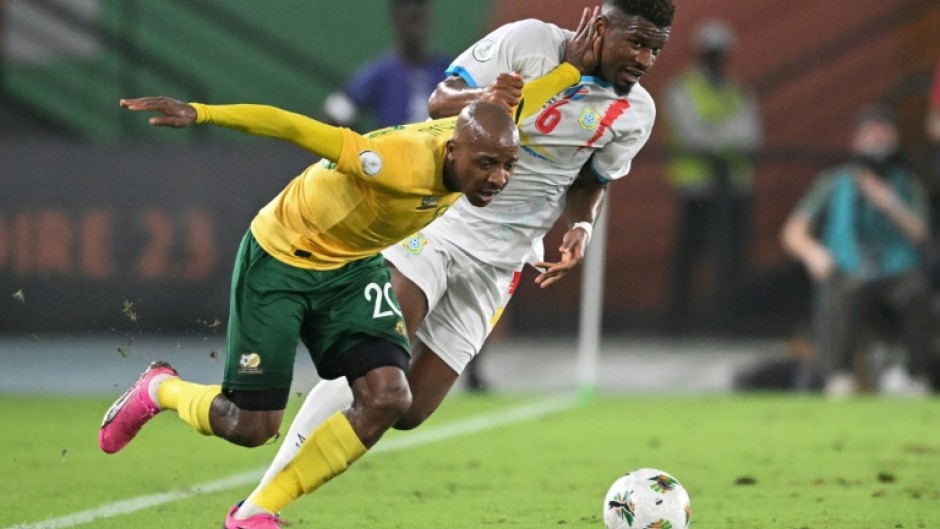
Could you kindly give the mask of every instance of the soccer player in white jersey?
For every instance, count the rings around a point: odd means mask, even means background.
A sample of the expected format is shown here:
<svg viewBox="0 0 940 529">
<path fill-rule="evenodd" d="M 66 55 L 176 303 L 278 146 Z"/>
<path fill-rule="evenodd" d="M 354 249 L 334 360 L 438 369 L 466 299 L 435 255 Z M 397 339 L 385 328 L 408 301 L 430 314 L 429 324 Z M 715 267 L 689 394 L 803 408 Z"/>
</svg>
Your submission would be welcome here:
<svg viewBox="0 0 940 529">
<path fill-rule="evenodd" d="M 635 156 L 649 138 L 656 113 L 652 97 L 638 82 L 652 67 L 668 39 L 675 7 L 672 0 L 604 0 L 601 10 L 586 10 L 581 22 L 595 25 L 598 67 L 592 76 L 583 76 L 580 83 L 558 95 L 539 112 L 519 124 L 523 148 L 512 180 L 487 208 L 477 210 L 461 199 L 445 214 L 422 231 L 383 252 L 393 271 L 392 283 L 412 337 L 412 363 L 408 378 L 413 397 L 412 406 L 394 427 L 405 430 L 417 427 L 437 408 L 473 356 L 477 354 L 513 292 L 524 265 L 529 261 L 543 271 L 535 281 L 546 287 L 580 263 L 607 183 L 627 175 Z M 495 102 L 509 109 L 518 104 L 523 83 L 551 71 L 562 59 L 567 41 L 575 33 L 532 18 L 501 26 L 460 55 L 448 70 L 450 77 L 439 85 L 429 102 L 432 117 L 457 114 L 465 105 L 478 100 Z M 302 434 L 350 402 L 349 386 L 342 380 L 320 382 L 307 398 L 262 482 L 262 486 L 291 460 L 304 440 Z M 560 216 L 568 225 L 557 262 L 544 262 L 542 239 Z M 516 78 L 498 74 L 517 71 Z"/>
</svg>

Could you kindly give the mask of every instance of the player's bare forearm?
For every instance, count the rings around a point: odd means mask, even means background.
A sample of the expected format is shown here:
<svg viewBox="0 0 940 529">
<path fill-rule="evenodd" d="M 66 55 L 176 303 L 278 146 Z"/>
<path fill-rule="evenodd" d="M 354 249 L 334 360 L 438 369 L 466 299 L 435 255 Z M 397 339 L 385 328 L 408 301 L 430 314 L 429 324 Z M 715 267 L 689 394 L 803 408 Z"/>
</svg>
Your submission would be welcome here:
<svg viewBox="0 0 940 529">
<path fill-rule="evenodd" d="M 484 101 L 499 105 L 509 112 L 521 102 L 524 83 L 521 76 L 517 73 L 500 73 L 494 81 L 484 88 L 471 88 L 462 77 L 453 76 L 440 83 L 432 94 L 429 100 L 429 115 L 435 119 L 457 115 L 466 106 L 477 101 Z"/>
<path fill-rule="evenodd" d="M 558 281 L 582 262 L 590 239 L 591 230 L 603 201 L 607 185 L 600 183 L 591 169 L 583 167 L 579 176 L 569 188 L 566 198 L 566 205 L 562 217 L 568 223 L 568 229 L 563 236 L 562 243 L 558 250 L 560 257 L 558 261 L 535 262 L 535 266 L 543 270 L 534 281 L 544 289 Z"/>
<path fill-rule="evenodd" d="M 569 188 L 566 195 L 566 201 L 563 216 L 569 227 L 579 222 L 587 222 L 593 225 L 604 199 L 607 185 L 599 180 L 594 172 L 586 166 L 581 169 L 578 177 Z"/>
<path fill-rule="evenodd" d="M 429 116 L 435 119 L 457 115 L 465 106 L 482 98 L 483 89 L 471 88 L 460 76 L 452 76 L 438 84 L 429 99 Z"/>
</svg>

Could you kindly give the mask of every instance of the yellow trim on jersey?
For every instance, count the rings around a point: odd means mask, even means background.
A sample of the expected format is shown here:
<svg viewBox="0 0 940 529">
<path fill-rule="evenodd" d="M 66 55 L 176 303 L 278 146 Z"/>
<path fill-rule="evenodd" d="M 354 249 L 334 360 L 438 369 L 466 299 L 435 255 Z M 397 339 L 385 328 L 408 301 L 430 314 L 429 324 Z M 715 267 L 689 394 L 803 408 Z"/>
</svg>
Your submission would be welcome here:
<svg viewBox="0 0 940 529">
<path fill-rule="evenodd" d="M 517 124 L 541 110 L 544 105 L 561 90 L 578 82 L 582 76 L 579 70 L 569 63 L 563 61 L 549 73 L 525 84 L 523 92 L 523 98 L 515 114 Z M 563 84 L 562 88 L 558 88 Z"/>
</svg>

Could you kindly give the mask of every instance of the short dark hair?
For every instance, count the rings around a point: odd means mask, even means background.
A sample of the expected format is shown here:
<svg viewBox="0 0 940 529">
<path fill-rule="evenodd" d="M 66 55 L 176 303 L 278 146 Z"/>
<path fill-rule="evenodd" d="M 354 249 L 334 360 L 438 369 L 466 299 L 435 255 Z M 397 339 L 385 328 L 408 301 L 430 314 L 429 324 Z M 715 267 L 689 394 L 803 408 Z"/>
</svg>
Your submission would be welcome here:
<svg viewBox="0 0 940 529">
<path fill-rule="evenodd" d="M 616 9 L 627 15 L 638 16 L 644 18 L 659 28 L 671 27 L 676 7 L 672 0 L 604 0 L 604 7 L 608 6 Z"/>
</svg>

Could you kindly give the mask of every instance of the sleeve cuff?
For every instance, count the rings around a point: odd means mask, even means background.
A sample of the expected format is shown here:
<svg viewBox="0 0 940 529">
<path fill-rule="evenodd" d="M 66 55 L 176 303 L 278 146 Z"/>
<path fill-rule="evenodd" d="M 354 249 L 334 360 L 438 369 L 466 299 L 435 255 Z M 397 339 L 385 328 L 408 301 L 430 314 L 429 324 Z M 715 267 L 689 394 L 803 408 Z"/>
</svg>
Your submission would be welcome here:
<svg viewBox="0 0 940 529">
<path fill-rule="evenodd" d="M 196 119 L 195 123 L 200 124 L 207 123 L 211 122 L 211 114 L 207 105 L 201 103 L 193 102 L 188 103 L 196 110 Z"/>
</svg>

